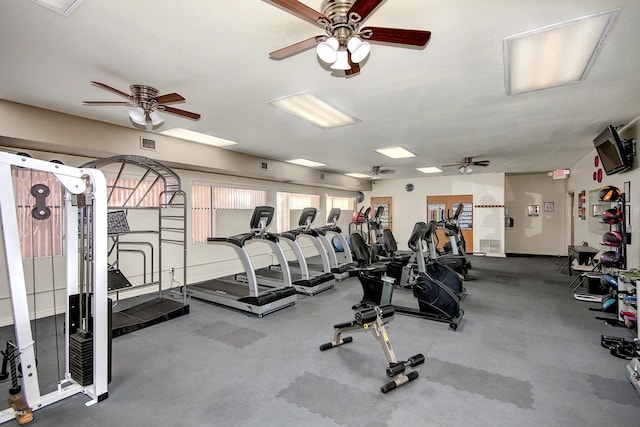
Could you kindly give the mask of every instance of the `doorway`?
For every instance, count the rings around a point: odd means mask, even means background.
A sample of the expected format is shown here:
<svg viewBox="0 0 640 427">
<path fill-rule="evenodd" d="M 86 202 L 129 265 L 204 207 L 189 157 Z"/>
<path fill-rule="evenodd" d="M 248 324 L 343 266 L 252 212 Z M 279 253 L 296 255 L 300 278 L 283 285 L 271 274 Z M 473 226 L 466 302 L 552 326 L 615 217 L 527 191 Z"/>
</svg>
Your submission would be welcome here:
<svg viewBox="0 0 640 427">
<path fill-rule="evenodd" d="M 388 228 L 392 230 L 393 221 L 392 212 L 392 197 L 371 197 L 371 210 L 370 214 L 372 218 L 376 211 L 379 206 L 384 206 L 384 211 L 380 219 L 382 229 Z"/>
<path fill-rule="evenodd" d="M 449 237 L 445 236 L 443 222 L 447 220 L 454 215 L 456 209 L 461 202 L 463 205 L 463 209 L 458 219 L 458 225 L 460 228 L 466 244 L 465 252 L 469 253 L 473 253 L 473 195 L 449 195 L 447 196 L 427 196 L 427 221 L 435 220 L 440 223 L 436 231 L 436 235 L 438 240 L 438 248 L 441 249 L 444 244 L 449 241 Z"/>
</svg>

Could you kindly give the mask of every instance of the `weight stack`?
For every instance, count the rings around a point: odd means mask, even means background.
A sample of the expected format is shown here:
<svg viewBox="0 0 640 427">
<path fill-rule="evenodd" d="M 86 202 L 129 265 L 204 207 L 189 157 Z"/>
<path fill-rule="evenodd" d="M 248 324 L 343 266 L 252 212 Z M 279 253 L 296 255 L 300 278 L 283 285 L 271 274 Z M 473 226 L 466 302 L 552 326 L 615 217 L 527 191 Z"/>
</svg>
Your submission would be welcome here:
<svg viewBox="0 0 640 427">
<path fill-rule="evenodd" d="M 77 333 L 70 336 L 69 355 L 70 359 L 69 361 L 71 378 L 84 387 L 93 383 L 93 338 L 84 336 L 79 333 Z"/>
</svg>

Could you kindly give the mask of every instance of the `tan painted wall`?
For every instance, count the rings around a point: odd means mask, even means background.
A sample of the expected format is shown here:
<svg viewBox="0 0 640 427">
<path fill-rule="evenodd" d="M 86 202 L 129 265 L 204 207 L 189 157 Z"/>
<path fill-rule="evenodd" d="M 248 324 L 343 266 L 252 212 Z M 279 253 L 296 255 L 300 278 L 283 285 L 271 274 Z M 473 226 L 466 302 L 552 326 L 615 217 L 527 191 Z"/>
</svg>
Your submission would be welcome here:
<svg viewBox="0 0 640 427">
<path fill-rule="evenodd" d="M 511 175 L 506 177 L 505 202 L 507 215 L 514 219 L 514 227 L 505 229 L 506 247 L 508 253 L 521 254 L 552 255 L 566 255 L 567 247 L 565 240 L 566 209 L 565 202 L 566 193 L 565 188 L 566 180 L 554 180 L 546 173 L 534 174 Z M 530 205 L 538 206 L 539 210 L 538 216 L 529 216 L 528 209 Z M 553 211 L 545 211 L 544 207 L 546 202 L 553 203 Z"/>
</svg>

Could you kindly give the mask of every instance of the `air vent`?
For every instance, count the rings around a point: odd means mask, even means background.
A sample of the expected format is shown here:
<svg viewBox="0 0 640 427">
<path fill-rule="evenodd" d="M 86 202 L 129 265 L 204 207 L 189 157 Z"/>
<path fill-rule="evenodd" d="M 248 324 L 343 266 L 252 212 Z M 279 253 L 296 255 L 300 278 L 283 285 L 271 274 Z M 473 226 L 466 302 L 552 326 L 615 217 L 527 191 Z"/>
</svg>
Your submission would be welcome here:
<svg viewBox="0 0 640 427">
<path fill-rule="evenodd" d="M 501 250 L 501 240 L 497 239 L 479 239 L 480 247 L 480 252 L 488 254 L 500 254 Z"/>
<path fill-rule="evenodd" d="M 264 170 L 268 170 L 268 166 L 267 162 L 261 162 L 261 169 Z"/>
<path fill-rule="evenodd" d="M 153 140 L 141 137 L 140 149 L 141 148 L 142 149 L 155 151 L 156 149 L 156 142 Z"/>
</svg>

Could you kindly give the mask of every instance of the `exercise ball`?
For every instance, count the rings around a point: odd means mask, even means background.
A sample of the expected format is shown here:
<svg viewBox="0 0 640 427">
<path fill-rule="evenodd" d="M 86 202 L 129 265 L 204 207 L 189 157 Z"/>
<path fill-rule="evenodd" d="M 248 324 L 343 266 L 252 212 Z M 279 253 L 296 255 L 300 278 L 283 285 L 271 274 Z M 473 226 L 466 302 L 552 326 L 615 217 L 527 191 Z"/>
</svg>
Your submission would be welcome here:
<svg viewBox="0 0 640 427">
<path fill-rule="evenodd" d="M 352 222 L 356 224 L 360 224 L 364 223 L 366 218 L 364 213 L 362 212 L 354 212 L 352 216 Z"/>
<path fill-rule="evenodd" d="M 344 248 L 340 240 L 337 236 L 334 236 L 332 240 L 332 244 L 337 252 L 344 252 Z"/>
</svg>

